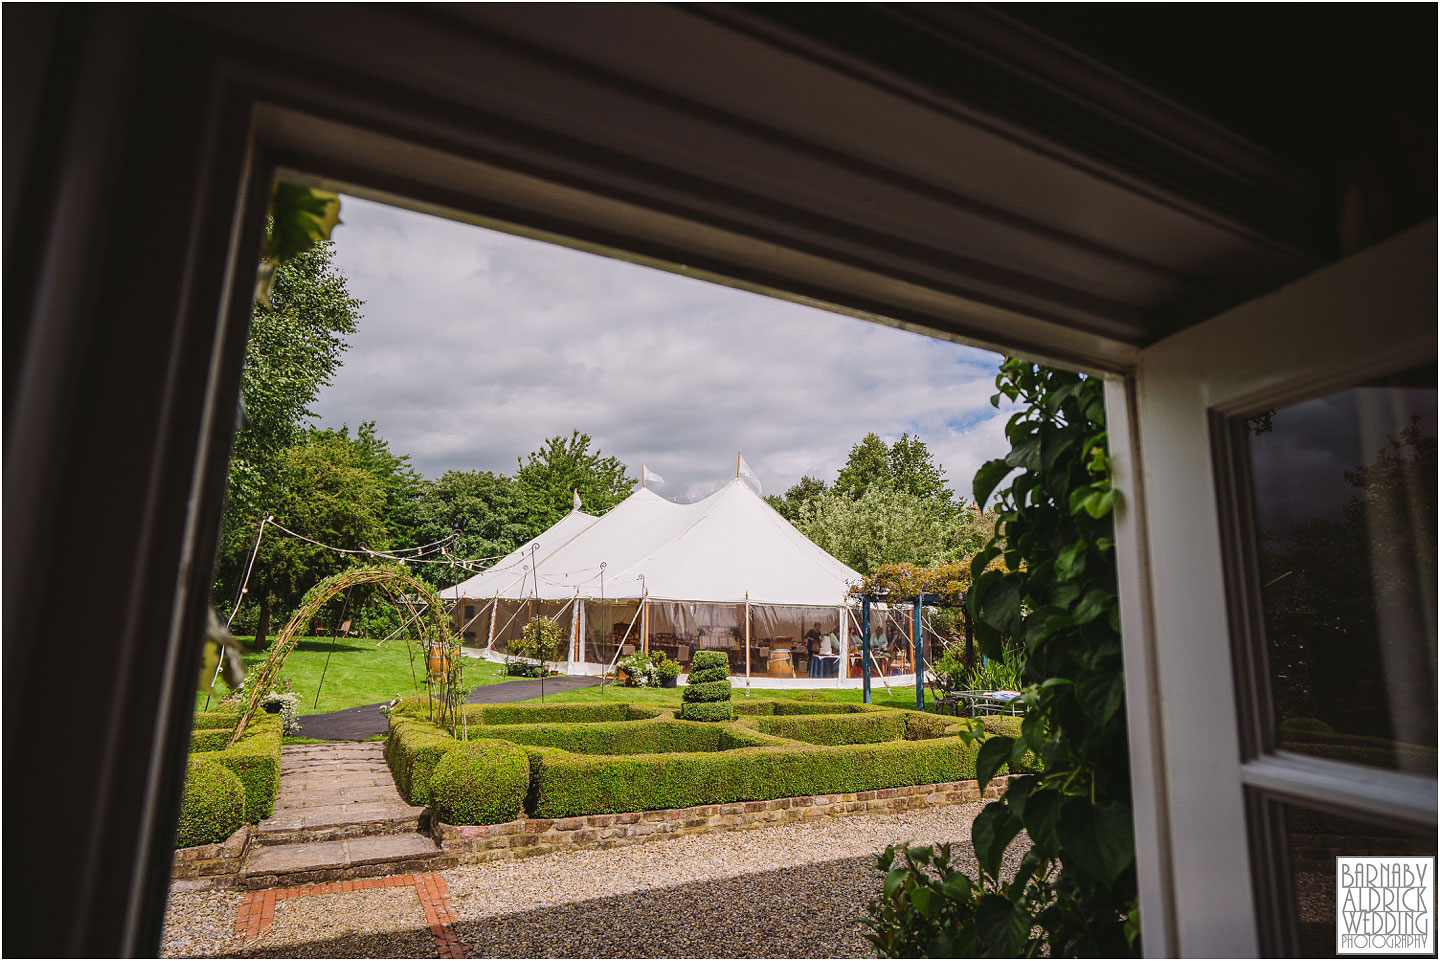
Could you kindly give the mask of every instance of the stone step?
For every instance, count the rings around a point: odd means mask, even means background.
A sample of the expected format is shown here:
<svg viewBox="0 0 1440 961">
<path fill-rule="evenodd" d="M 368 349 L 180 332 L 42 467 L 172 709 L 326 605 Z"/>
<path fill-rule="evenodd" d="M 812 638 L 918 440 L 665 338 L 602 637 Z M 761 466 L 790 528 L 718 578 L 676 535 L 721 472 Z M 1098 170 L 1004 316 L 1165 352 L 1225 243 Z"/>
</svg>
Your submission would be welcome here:
<svg viewBox="0 0 1440 961">
<path fill-rule="evenodd" d="M 252 843 L 264 847 L 309 842 L 325 842 L 368 836 L 385 836 L 426 833 L 429 825 L 423 808 L 412 808 L 408 814 L 398 815 L 392 805 L 352 803 L 301 809 L 290 812 L 276 811 L 275 816 L 259 823 L 252 834 Z"/>
<path fill-rule="evenodd" d="M 422 833 L 359 836 L 332 840 L 271 844 L 251 848 L 240 878 L 241 888 L 258 889 L 430 871 L 456 866 L 457 858 L 443 853 L 434 840 Z"/>
</svg>

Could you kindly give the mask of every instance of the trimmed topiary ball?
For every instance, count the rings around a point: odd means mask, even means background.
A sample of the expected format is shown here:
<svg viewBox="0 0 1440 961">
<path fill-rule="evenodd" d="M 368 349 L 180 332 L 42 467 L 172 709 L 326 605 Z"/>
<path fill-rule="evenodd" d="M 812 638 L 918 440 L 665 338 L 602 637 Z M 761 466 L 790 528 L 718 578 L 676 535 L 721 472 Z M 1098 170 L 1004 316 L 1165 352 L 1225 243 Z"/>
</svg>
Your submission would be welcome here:
<svg viewBox="0 0 1440 961">
<path fill-rule="evenodd" d="M 246 790 L 237 775 L 219 762 L 200 757 L 189 759 L 176 840 L 177 848 L 223 842 L 245 822 Z"/>
<path fill-rule="evenodd" d="M 729 675 L 729 663 L 728 656 L 722 651 L 699 651 L 693 657 L 690 667 L 690 673 L 709 668 L 721 668 L 725 673 L 724 677 Z"/>
<path fill-rule="evenodd" d="M 445 753 L 435 768 L 430 780 L 430 802 L 441 822 L 457 825 L 502 823 L 513 820 L 520 815 L 529 786 L 530 771 L 527 753 L 515 744 L 498 740 L 477 740 L 463 743 Z"/>
</svg>

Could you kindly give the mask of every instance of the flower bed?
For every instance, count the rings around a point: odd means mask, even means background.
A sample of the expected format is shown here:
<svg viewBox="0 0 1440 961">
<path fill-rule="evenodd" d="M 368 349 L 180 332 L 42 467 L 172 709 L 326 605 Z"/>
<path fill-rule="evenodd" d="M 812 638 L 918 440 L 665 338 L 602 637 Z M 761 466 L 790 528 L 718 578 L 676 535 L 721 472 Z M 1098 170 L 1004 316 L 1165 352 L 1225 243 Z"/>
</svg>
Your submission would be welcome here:
<svg viewBox="0 0 1440 961">
<path fill-rule="evenodd" d="M 957 736 L 957 719 L 863 705 L 760 701 L 736 704 L 737 720 L 719 723 L 678 720 L 672 711 L 621 704 L 475 706 L 467 713 L 470 740 L 504 740 L 523 748 L 530 766 L 523 811 L 532 818 L 561 818 L 868 791 L 974 779 L 977 746 Z M 439 763 L 462 743 L 424 718 L 424 702 L 410 702 L 394 710 L 385 754 L 402 794 L 413 804 L 433 804 L 432 781 Z"/>
</svg>

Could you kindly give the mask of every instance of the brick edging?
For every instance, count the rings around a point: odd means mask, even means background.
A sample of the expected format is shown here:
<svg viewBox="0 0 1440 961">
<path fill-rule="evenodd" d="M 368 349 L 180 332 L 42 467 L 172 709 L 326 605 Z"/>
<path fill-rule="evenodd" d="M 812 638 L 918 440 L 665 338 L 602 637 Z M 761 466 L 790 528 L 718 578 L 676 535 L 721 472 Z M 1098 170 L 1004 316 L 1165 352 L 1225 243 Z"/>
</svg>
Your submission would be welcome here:
<svg viewBox="0 0 1440 961">
<path fill-rule="evenodd" d="M 1006 776 L 993 779 L 982 793 L 974 780 L 790 798 L 702 805 L 684 808 L 551 819 L 526 818 L 495 825 L 454 826 L 430 817 L 432 835 L 443 851 L 463 864 L 530 856 L 563 850 L 608 848 L 709 831 L 727 831 L 834 816 L 893 812 L 998 798 L 1005 788 Z"/>
</svg>

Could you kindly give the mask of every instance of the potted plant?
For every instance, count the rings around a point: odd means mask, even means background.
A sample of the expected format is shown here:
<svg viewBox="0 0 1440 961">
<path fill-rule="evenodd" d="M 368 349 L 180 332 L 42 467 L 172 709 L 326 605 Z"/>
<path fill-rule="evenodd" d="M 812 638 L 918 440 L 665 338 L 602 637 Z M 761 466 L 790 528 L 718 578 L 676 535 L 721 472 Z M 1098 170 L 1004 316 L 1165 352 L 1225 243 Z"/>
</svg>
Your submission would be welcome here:
<svg viewBox="0 0 1440 961">
<path fill-rule="evenodd" d="M 678 676 L 680 672 L 680 666 L 677 660 L 666 657 L 662 654 L 658 654 L 655 665 L 654 673 L 661 688 L 676 688 L 678 681 Z"/>
<path fill-rule="evenodd" d="M 621 659 L 616 666 L 617 678 L 623 678 L 622 684 L 628 687 L 646 686 L 651 676 L 652 666 L 651 658 L 643 652 L 637 651 Z"/>
</svg>

